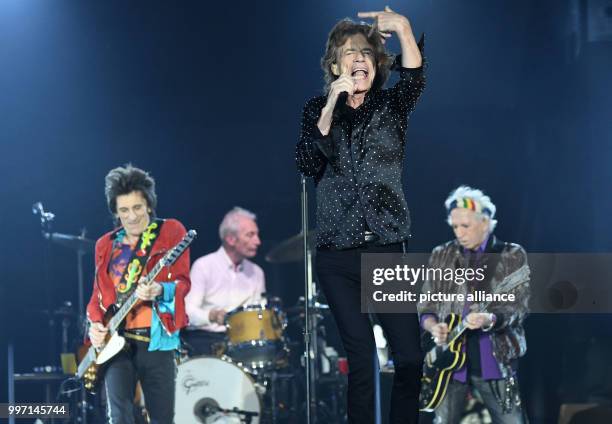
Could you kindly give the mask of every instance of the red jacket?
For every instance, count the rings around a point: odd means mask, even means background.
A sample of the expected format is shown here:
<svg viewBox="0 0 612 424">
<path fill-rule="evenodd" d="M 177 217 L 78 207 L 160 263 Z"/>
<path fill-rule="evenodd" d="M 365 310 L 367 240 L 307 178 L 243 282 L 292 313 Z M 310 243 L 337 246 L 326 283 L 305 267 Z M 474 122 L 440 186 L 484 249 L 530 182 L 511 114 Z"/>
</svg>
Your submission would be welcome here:
<svg viewBox="0 0 612 424">
<path fill-rule="evenodd" d="M 108 274 L 109 265 L 113 241 L 119 228 L 104 235 L 97 240 L 95 248 L 95 272 L 92 296 L 87 307 L 87 317 L 92 322 L 102 322 L 105 312 L 116 300 L 115 286 Z M 190 271 L 189 249 L 187 249 L 172 266 L 163 268 L 154 281 L 163 282 L 176 282 L 175 293 L 175 314 L 158 314 L 166 330 L 170 332 L 174 332 L 187 325 L 188 319 L 185 310 L 184 298 L 190 289 L 191 284 L 189 275 Z M 166 219 L 163 224 L 159 235 L 154 244 L 146 266 L 146 272 L 150 271 L 166 252 L 177 244 L 186 233 L 184 226 L 176 219 Z"/>
</svg>

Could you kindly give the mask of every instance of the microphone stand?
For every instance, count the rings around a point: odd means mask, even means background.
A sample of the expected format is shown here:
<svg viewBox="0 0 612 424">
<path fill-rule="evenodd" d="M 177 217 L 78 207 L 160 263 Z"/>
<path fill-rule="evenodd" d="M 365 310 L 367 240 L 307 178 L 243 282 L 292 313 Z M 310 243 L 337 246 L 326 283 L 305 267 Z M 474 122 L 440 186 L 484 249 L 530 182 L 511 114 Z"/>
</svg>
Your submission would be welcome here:
<svg viewBox="0 0 612 424">
<path fill-rule="evenodd" d="M 306 395 L 306 424 L 316 424 L 317 420 L 316 379 L 316 366 L 317 332 L 311 316 L 311 308 L 315 300 L 314 295 L 314 285 L 312 277 L 312 254 L 308 240 L 308 233 L 309 229 L 308 220 L 308 201 L 306 179 L 302 174 L 301 180 L 302 192 L 301 197 L 302 229 L 304 260 L 304 344 Z"/>
<path fill-rule="evenodd" d="M 86 229 L 83 228 L 79 236 L 75 236 L 47 231 L 43 231 L 43 237 L 50 241 L 65 245 L 76 251 L 77 255 L 77 264 L 78 300 L 78 316 L 79 316 L 77 325 L 84 337 L 86 319 L 85 315 L 84 294 L 84 282 L 83 259 L 84 255 L 89 251 L 82 245 L 74 245 L 66 244 L 81 240 L 86 240 Z"/>
<path fill-rule="evenodd" d="M 50 272 L 49 264 L 50 262 L 50 242 L 45 242 L 43 249 L 43 282 L 45 289 L 47 305 L 49 332 L 48 351 L 48 357 L 49 365 L 54 365 L 57 358 L 56 344 L 54 339 L 55 331 L 55 320 L 52 313 L 53 309 L 53 298 L 51 289 L 52 285 L 49 280 Z M 40 222 L 42 235 L 46 239 L 45 235 L 51 232 L 52 228 L 52 223 L 55 217 L 53 213 L 49 212 L 45 212 L 41 202 L 36 202 L 32 207 L 32 214 L 40 216 Z"/>
<path fill-rule="evenodd" d="M 51 212 L 45 212 L 41 202 L 36 202 L 32 207 L 33 215 L 40 215 L 41 229 L 43 238 L 48 242 L 45 245 L 44 254 L 45 286 L 50 290 L 51 285 L 48 280 L 49 271 L 48 266 L 49 259 L 50 243 L 54 240 L 62 237 L 62 235 L 57 233 L 52 233 L 51 223 L 56 216 Z M 83 288 L 84 284 L 83 271 L 83 257 L 86 252 L 82 247 L 77 250 L 78 295 L 78 310 L 79 316 L 77 325 L 84 334 L 86 330 L 85 327 L 84 295 Z M 80 424 L 87 424 L 87 395 L 86 391 L 82 386 L 81 391 L 81 398 L 79 403 L 80 413 Z M 51 293 L 48 291 L 48 312 L 52 311 L 52 304 Z M 81 238 L 86 237 L 84 228 L 81 233 Z M 53 337 L 54 332 L 52 328 L 50 332 L 50 337 Z M 50 325 L 54 326 L 54 321 L 50 321 Z M 50 355 L 55 356 L 57 352 L 54 352 Z M 49 342 L 49 347 L 53 344 Z"/>
</svg>

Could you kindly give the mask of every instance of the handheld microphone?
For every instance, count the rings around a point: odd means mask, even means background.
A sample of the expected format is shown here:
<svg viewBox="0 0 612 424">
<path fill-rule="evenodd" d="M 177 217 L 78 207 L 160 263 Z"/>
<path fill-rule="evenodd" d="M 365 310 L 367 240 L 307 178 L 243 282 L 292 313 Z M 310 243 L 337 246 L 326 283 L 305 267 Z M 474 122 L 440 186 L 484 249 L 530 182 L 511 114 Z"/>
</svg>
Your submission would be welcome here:
<svg viewBox="0 0 612 424">
<path fill-rule="evenodd" d="M 338 96 L 334 109 L 332 116 L 334 120 L 335 120 L 339 119 L 342 109 L 346 103 L 348 98 L 348 92 L 341 92 Z"/>
</svg>

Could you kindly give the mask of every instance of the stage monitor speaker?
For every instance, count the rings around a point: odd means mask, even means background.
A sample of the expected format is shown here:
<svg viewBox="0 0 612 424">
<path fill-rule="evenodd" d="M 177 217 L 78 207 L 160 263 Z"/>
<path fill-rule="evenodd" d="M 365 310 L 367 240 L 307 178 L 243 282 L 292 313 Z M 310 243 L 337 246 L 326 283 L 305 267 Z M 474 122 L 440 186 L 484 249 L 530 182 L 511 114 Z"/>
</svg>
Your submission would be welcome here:
<svg viewBox="0 0 612 424">
<path fill-rule="evenodd" d="M 559 420 L 559 424 L 608 424 L 612 423 L 612 407 L 601 406 L 591 403 L 587 403 L 583 404 L 565 404 L 561 405 Z"/>
</svg>

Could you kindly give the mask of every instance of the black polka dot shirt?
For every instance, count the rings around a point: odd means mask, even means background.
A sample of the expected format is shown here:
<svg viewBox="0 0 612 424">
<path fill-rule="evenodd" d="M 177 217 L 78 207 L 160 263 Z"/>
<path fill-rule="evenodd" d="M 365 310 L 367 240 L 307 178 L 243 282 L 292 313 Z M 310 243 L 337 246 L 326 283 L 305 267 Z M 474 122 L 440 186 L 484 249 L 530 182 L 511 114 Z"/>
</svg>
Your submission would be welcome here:
<svg viewBox="0 0 612 424">
<path fill-rule="evenodd" d="M 379 237 L 378 244 L 387 244 L 404 241 L 410 236 L 410 218 L 402 187 L 402 172 L 405 148 L 405 136 L 408 119 L 425 86 L 423 67 L 412 69 L 404 68 L 396 65 L 402 61 L 399 55 L 393 68 L 399 72 L 399 81 L 391 88 L 371 91 L 367 94 L 363 104 L 354 109 L 342 103 L 337 106 L 328 136 L 323 136 L 316 125 L 327 100 L 326 96 L 315 97 L 308 101 L 304 107 L 299 141 L 296 150 L 296 160 L 299 171 L 306 176 L 313 177 L 316 185 L 317 221 L 317 246 L 321 248 L 342 249 L 357 247 L 365 243 L 364 232 L 371 231 Z"/>
</svg>

